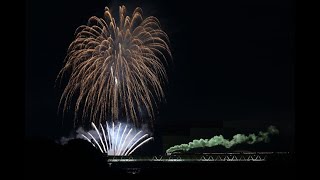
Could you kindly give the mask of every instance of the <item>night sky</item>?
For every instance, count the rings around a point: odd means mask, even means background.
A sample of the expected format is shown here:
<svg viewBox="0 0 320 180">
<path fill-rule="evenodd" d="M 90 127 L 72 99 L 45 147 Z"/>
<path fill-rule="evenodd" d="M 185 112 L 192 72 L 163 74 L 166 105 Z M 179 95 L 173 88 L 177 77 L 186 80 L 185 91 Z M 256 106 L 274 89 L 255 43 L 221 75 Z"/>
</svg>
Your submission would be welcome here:
<svg viewBox="0 0 320 180">
<path fill-rule="evenodd" d="M 294 134 L 294 116 L 293 81 L 295 53 L 294 34 L 295 13 L 293 3 L 288 0 L 250 1 L 227 0 L 210 2 L 206 0 L 190 1 L 158 0 L 149 1 L 143 0 L 112 1 L 100 0 L 57 0 L 53 1 L 28 1 L 26 12 L 26 104 L 25 135 L 29 138 L 41 138 L 58 139 L 62 136 L 67 136 L 72 130 L 72 123 L 70 118 L 65 119 L 63 125 L 61 116 L 57 114 L 58 103 L 63 87 L 55 87 L 55 79 L 62 66 L 69 45 L 74 38 L 74 33 L 77 27 L 86 23 L 89 18 L 94 15 L 102 17 L 105 5 L 115 8 L 122 4 L 126 5 L 128 12 L 132 12 L 135 6 L 140 6 L 143 10 L 145 16 L 155 15 L 160 21 L 162 28 L 170 38 L 173 57 L 173 64 L 168 68 L 169 76 L 169 84 L 166 88 L 167 102 L 161 106 L 160 113 L 155 124 L 156 128 L 155 136 L 159 142 L 163 142 L 162 137 L 186 137 L 190 139 L 203 137 L 208 138 L 221 133 L 228 137 L 236 133 L 254 133 L 265 129 L 270 125 L 275 125 L 280 131 L 280 146 L 273 146 L 274 150 L 292 150 Z"/>
</svg>

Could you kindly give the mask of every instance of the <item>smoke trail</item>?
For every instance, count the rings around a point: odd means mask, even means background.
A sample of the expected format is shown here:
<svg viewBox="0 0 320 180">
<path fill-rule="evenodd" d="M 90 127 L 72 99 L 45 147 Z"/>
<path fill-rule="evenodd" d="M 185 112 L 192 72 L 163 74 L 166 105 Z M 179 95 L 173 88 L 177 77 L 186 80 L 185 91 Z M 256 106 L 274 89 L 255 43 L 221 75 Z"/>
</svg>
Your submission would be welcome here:
<svg viewBox="0 0 320 180">
<path fill-rule="evenodd" d="M 243 143 L 252 144 L 264 141 L 265 142 L 269 142 L 270 138 L 269 139 L 269 135 L 272 135 L 279 134 L 279 130 L 275 127 L 273 126 L 269 126 L 267 130 L 267 132 L 259 132 L 258 135 L 252 134 L 250 134 L 247 136 L 243 134 L 238 134 L 234 135 L 232 140 L 225 139 L 222 135 L 216 136 L 210 139 L 206 139 L 194 140 L 193 141 L 186 144 L 176 145 L 166 150 L 166 153 L 169 154 L 175 151 L 188 151 L 191 149 L 196 148 L 207 147 L 211 147 L 219 145 L 221 145 L 227 148 L 230 148 L 235 145 Z"/>
</svg>

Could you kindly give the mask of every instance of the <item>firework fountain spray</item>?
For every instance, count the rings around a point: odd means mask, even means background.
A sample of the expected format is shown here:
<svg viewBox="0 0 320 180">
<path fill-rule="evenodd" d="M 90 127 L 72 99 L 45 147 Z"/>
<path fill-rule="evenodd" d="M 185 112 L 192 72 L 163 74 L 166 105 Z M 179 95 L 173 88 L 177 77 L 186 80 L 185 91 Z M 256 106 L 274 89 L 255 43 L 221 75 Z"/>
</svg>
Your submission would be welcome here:
<svg viewBox="0 0 320 180">
<path fill-rule="evenodd" d="M 94 123 L 91 123 L 92 127 L 93 127 L 94 131 L 85 132 L 79 133 L 81 134 L 80 138 L 84 139 L 90 142 L 94 147 L 98 148 L 101 152 L 109 155 L 118 156 L 127 156 L 132 154 L 139 147 L 153 139 L 153 137 L 149 137 L 149 134 L 145 133 L 141 130 L 137 130 L 133 128 L 129 129 L 128 125 L 123 126 L 122 122 L 115 126 L 114 121 L 110 127 L 107 121 L 105 127 L 100 123 L 100 132 Z"/>
</svg>

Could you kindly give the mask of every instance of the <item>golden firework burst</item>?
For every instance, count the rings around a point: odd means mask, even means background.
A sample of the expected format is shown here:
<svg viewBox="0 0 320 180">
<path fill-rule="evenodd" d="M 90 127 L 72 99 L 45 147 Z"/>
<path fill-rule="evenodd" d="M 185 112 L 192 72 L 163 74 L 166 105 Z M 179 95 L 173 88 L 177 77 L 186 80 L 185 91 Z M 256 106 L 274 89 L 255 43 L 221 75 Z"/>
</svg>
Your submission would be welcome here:
<svg viewBox="0 0 320 180">
<path fill-rule="evenodd" d="M 74 114 L 75 122 L 81 119 L 83 123 L 87 118 L 91 122 L 100 123 L 109 117 L 113 121 L 117 121 L 120 117 L 124 117 L 127 121 L 131 121 L 136 125 L 140 125 L 143 119 L 154 120 L 158 103 L 164 100 L 164 92 L 163 87 L 167 80 L 167 76 L 165 68 L 168 58 L 171 58 L 171 53 L 168 45 L 169 39 L 166 33 L 161 29 L 159 21 L 156 17 L 151 16 L 144 19 L 142 9 L 138 7 L 134 11 L 131 17 L 126 16 L 126 10 L 125 6 L 119 6 L 119 19 L 117 22 L 110 12 L 109 8 L 105 7 L 104 18 L 92 17 L 89 19 L 87 25 L 83 25 L 78 28 L 75 33 L 75 40 L 70 44 L 66 58 L 63 67 L 59 73 L 57 79 L 62 78 L 66 72 L 70 72 L 69 80 L 63 92 L 60 100 L 59 107 L 63 107 L 63 114 L 74 106 Z M 142 118 L 143 111 L 146 111 L 147 118 Z M 71 103 L 74 98 L 75 102 Z"/>
</svg>

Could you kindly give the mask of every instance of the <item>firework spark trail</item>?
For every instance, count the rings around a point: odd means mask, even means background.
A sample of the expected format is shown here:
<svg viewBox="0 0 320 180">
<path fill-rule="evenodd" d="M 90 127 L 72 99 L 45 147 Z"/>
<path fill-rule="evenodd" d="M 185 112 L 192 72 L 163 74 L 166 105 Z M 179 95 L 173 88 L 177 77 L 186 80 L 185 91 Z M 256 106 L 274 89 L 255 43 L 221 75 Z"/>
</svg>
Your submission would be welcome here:
<svg viewBox="0 0 320 180">
<path fill-rule="evenodd" d="M 126 132 L 127 126 L 128 125 L 126 125 L 124 130 L 121 136 L 119 144 L 119 154 L 121 151 L 121 145 L 124 143 L 121 143 L 123 138 L 124 133 Z"/>
<path fill-rule="evenodd" d="M 101 152 L 103 152 L 102 148 L 101 147 L 97 141 L 94 137 L 90 132 L 88 132 L 89 136 L 91 136 L 96 144 L 96 146 L 97 144 Z"/>
<path fill-rule="evenodd" d="M 118 129 L 118 131 L 116 137 L 116 141 L 115 146 L 116 152 L 118 149 L 117 145 L 118 143 L 118 136 L 120 131 L 121 125 L 121 124 L 120 122 Z"/>
<path fill-rule="evenodd" d="M 128 149 L 130 144 L 132 144 L 133 140 L 142 132 L 140 131 L 137 133 L 136 134 L 129 142 L 122 153 L 123 154 L 125 154 L 126 150 Z"/>
<path fill-rule="evenodd" d="M 91 143 L 91 140 L 86 136 L 82 134 L 80 135 L 85 138 L 87 141 Z"/>
<path fill-rule="evenodd" d="M 131 128 L 125 138 L 122 144 L 120 149 L 119 154 L 121 154 L 123 146 L 124 146 L 124 144 L 126 141 L 132 130 L 132 128 Z"/>
<path fill-rule="evenodd" d="M 101 134 L 93 122 L 92 125 L 96 131 L 98 135 L 104 150 L 106 153 L 106 149 L 104 143 L 100 134 Z"/>
<path fill-rule="evenodd" d="M 106 122 L 107 132 L 109 141 L 107 142 L 109 142 L 109 146 L 110 148 L 108 149 L 112 149 L 112 145 L 110 141 L 111 140 L 111 136 L 108 130 L 109 128 L 107 121 Z"/>
<path fill-rule="evenodd" d="M 138 148 L 149 141 L 153 139 L 153 137 L 149 137 L 149 138 L 145 140 L 138 145 L 132 150 L 127 154 L 130 155 Z"/>
<path fill-rule="evenodd" d="M 146 138 L 150 135 L 144 134 L 141 130 L 134 134 L 131 134 L 131 133 L 133 129 L 131 128 L 127 133 L 127 129 L 128 127 L 126 124 L 124 130 L 122 127 L 120 122 L 119 125 L 115 125 L 113 122 L 111 127 L 110 128 L 107 122 L 106 123 L 105 129 L 103 127 L 101 123 L 100 126 L 101 130 L 102 128 L 102 133 L 93 122 L 92 124 L 91 124 L 94 130 L 94 133 L 86 132 L 88 133 L 83 134 L 82 133 L 80 137 L 82 137 L 86 140 L 90 142 L 93 146 L 98 148 L 102 153 L 106 153 L 110 155 L 117 155 L 126 156 L 130 155 L 138 148 L 142 145 L 154 138 L 152 137 Z M 107 138 L 105 130 L 106 132 L 107 130 L 108 138 L 109 139 L 105 139 Z M 126 134 L 126 135 L 123 141 L 123 136 Z M 102 135 L 104 137 L 104 141 L 102 137 Z M 121 137 L 118 136 L 121 134 Z M 109 141 L 109 145 L 108 147 L 108 143 Z M 88 134 L 88 136 L 86 135 L 85 134 Z M 92 141 L 93 138 L 93 143 Z"/>
<path fill-rule="evenodd" d="M 102 130 L 105 142 L 107 149 L 108 152 L 109 150 L 108 143 L 106 137 L 104 129 L 101 123 L 100 126 Z"/>
<path fill-rule="evenodd" d="M 161 29 L 159 20 L 152 16 L 144 18 L 141 7 L 136 8 L 130 17 L 126 15 L 126 10 L 125 6 L 119 6 L 119 21 L 116 21 L 108 7 L 105 7 L 104 18 L 93 17 L 89 18 L 87 25 L 83 25 L 78 28 L 75 33 L 75 40 L 70 44 L 64 65 L 57 77 L 61 81 L 64 76 L 68 76 L 69 80 L 62 94 L 59 105 L 63 110 L 63 115 L 74 106 L 74 124 L 79 123 L 79 119 L 83 124 L 87 118 L 90 122 L 99 123 L 108 118 L 114 121 L 118 121 L 119 117 L 124 117 L 131 120 L 135 126 L 139 127 L 144 120 L 149 120 L 153 122 L 158 103 L 164 100 L 164 92 L 163 87 L 167 82 L 167 75 L 165 67 L 168 63 L 168 59 L 172 59 L 171 52 L 169 46 L 169 39 L 166 33 Z M 145 108 L 147 117 L 142 116 Z M 71 103 L 75 98 L 76 101 L 74 105 Z"/>
<path fill-rule="evenodd" d="M 130 146 L 126 151 L 125 155 L 127 155 L 130 150 L 142 139 L 148 136 L 148 134 L 146 134 L 141 137 Z"/>
<path fill-rule="evenodd" d="M 114 122 L 112 122 L 112 135 L 114 138 L 115 131 L 114 126 Z M 114 151 L 114 155 L 115 153 L 115 149 L 114 144 L 116 144 L 112 142 L 112 146 L 114 147 L 112 147 Z M 112 140 L 113 140 L 113 139 L 112 138 Z"/>
</svg>

